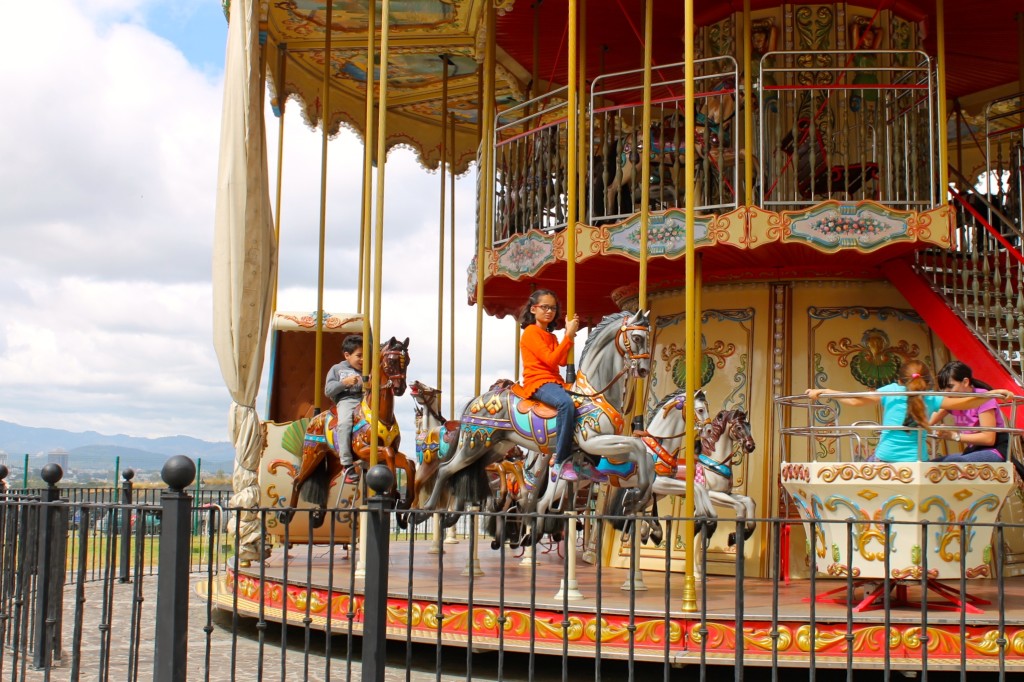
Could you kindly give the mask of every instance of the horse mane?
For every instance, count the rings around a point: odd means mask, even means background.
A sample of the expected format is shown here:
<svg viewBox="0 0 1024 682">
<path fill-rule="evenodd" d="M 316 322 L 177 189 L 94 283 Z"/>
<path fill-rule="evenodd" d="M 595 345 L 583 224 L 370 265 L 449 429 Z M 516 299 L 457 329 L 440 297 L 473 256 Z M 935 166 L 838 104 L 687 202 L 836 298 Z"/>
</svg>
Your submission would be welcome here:
<svg viewBox="0 0 1024 682">
<path fill-rule="evenodd" d="M 660 411 L 671 401 L 675 400 L 681 394 L 685 394 L 685 389 L 681 388 L 669 393 L 665 396 L 652 408 L 651 413 L 653 415 Z"/>
<path fill-rule="evenodd" d="M 726 410 L 721 410 L 705 428 L 705 430 L 700 437 L 703 451 L 708 452 L 712 450 L 722 435 L 727 429 L 729 424 L 736 419 L 737 415 L 743 411 L 738 408 L 733 408 Z"/>
<path fill-rule="evenodd" d="M 700 437 L 702 445 L 702 450 L 706 453 L 712 451 L 720 438 L 726 429 L 730 414 L 735 412 L 735 410 L 721 410 L 711 421 L 705 428 Z"/>
<path fill-rule="evenodd" d="M 579 366 L 583 365 L 589 350 L 594 346 L 598 345 L 596 340 L 604 335 L 608 329 L 614 326 L 618 326 L 625 318 L 634 314 L 627 311 L 617 312 L 605 316 L 592 330 L 589 335 L 578 362 Z"/>
</svg>

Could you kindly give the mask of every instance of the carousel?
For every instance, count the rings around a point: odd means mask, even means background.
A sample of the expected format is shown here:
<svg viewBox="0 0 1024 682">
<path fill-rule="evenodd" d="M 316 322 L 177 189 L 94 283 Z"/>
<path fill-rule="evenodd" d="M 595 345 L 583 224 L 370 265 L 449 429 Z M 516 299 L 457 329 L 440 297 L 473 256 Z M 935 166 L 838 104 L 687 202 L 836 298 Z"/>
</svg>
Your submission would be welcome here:
<svg viewBox="0 0 1024 682">
<path fill-rule="evenodd" d="M 215 255 L 216 343 L 232 398 L 238 555 L 214 604 L 247 615 L 270 605 L 273 618 L 327 628 L 349 616 L 361 582 L 358 528 L 330 510 L 359 508 L 362 490 L 337 466 L 330 406 L 322 383 L 346 333 L 382 341 L 365 345 L 366 394 L 352 440 L 358 458 L 396 471 L 394 494 L 402 526 L 432 529 L 391 551 L 394 571 L 408 571 L 409 594 L 388 609 L 389 636 L 465 646 L 563 653 L 564 621 L 574 623 L 570 654 L 672 660 L 768 661 L 877 666 L 884 648 L 908 667 L 957 662 L 1024 670 L 1024 611 L 1008 612 L 1005 624 L 983 605 L 1024 587 L 1024 531 L 1012 525 L 967 538 L 946 529 L 940 559 L 921 561 L 922 538 L 879 553 L 879 533 L 860 528 L 891 516 L 894 498 L 915 522 L 1024 523 L 1024 498 L 1011 462 L 956 467 L 924 461 L 897 467 L 866 461 L 878 439 L 878 408 L 812 404 L 800 397 L 808 387 L 871 392 L 896 381 L 902 363 L 921 360 L 935 369 L 958 358 L 994 387 L 1022 394 L 1024 234 L 1024 18 L 1015 2 L 948 0 L 816 4 L 632 0 L 570 0 L 566 3 L 462 0 L 231 1 Z M 319 297 L 311 314 L 276 312 L 276 251 L 281 232 L 280 167 L 287 142 L 279 135 L 277 188 L 268 181 L 275 150 L 265 148 L 264 120 L 297 115 L 320 132 L 325 169 L 332 135 L 345 126 L 364 138 L 362 202 L 351 210 L 362 263 L 352 315 L 323 310 L 326 172 L 321 187 Z M 549 288 L 589 332 L 569 362 L 577 398 L 579 451 L 611 481 L 573 486 L 550 476 L 552 414 L 514 398 L 503 378 L 482 376 L 478 351 L 473 389 L 455 386 L 455 356 L 440 352 L 454 335 L 456 239 L 477 245 L 464 294 L 476 311 L 479 348 L 483 315 L 517 318 L 532 291 Z M 388 248 L 383 211 L 388 150 L 401 144 L 439 178 L 436 386 L 406 380 L 407 352 L 381 328 L 381 252 Z M 546 573 L 536 541 L 549 532 L 514 512 L 562 512 L 566 572 Z M 472 169 L 477 178 L 474 234 L 456 233 L 454 179 Z M 499 513 L 491 546 L 473 528 L 458 545 L 444 545 L 445 529 L 477 509 Z M 445 585 L 416 556 L 446 554 L 471 586 Z M 417 403 L 417 433 L 400 436 L 392 418 L 396 399 Z M 269 338 L 272 398 L 262 419 L 254 406 Z M 920 611 L 956 610 L 922 645 Z M 631 525 L 593 517 L 594 509 L 617 517 L 678 517 L 680 523 Z M 800 585 L 840 578 L 829 599 L 805 601 Z M 1017 400 L 1002 403 L 1011 442 L 1017 440 Z M 354 552 L 344 567 L 322 558 L 336 544 Z M 972 580 L 969 599 L 939 583 Z M 509 547 L 525 547 L 524 563 L 509 571 Z M 881 600 L 879 580 L 898 582 L 896 596 Z M 735 599 L 740 578 L 749 594 L 741 615 Z M 771 585 L 795 590 L 774 606 Z M 298 490 L 317 485 L 323 493 L 311 503 Z M 478 396 L 457 414 L 454 395 Z M 857 611 L 853 638 L 845 621 L 850 606 Z"/>
</svg>

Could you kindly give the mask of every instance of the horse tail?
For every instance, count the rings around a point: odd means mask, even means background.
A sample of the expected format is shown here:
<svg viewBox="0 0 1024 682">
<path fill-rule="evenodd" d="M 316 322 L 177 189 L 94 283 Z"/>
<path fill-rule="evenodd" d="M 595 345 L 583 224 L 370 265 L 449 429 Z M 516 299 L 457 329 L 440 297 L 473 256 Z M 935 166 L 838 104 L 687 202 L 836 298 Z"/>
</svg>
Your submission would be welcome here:
<svg viewBox="0 0 1024 682">
<path fill-rule="evenodd" d="M 478 461 L 464 468 L 452 476 L 451 483 L 452 490 L 456 499 L 468 504 L 481 506 L 493 495 L 485 467 Z"/>
<path fill-rule="evenodd" d="M 325 457 L 301 488 L 300 498 L 318 507 L 325 507 L 326 505 L 330 481 L 329 476 L 329 468 L 328 459 Z"/>
</svg>

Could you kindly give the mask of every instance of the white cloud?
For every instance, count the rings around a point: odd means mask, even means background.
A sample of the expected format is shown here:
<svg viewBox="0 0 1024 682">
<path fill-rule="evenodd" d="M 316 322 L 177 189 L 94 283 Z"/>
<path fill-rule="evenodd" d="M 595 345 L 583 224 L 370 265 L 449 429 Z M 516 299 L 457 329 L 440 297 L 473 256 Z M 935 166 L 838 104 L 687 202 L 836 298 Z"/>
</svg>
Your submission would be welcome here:
<svg viewBox="0 0 1024 682">
<path fill-rule="evenodd" d="M 0 310 L 0 419 L 31 425 L 147 436 L 184 434 L 212 440 L 226 439 L 229 400 L 212 347 L 210 261 L 222 90 L 221 77 L 189 63 L 177 47 L 147 29 L 143 22 L 155 4 L 150 0 L 84 0 L 48 3 L 46 49 L 39 48 L 37 35 L 12 30 L 0 44 L 0 61 L 18 66 L 0 71 L 0 88 L 12 95 L 0 114 L 0 187 Z M 396 150 L 388 160 L 382 335 L 412 338 L 410 377 L 436 384 L 438 176 L 422 170 L 409 152 Z M 286 119 L 282 221 L 280 310 L 315 309 L 320 199 L 320 134 L 305 127 L 293 104 Z M 325 309 L 354 312 L 359 233 L 362 144 L 344 131 L 329 146 Z M 465 303 L 466 268 L 473 251 L 475 178 L 471 175 L 458 183 L 458 242 L 455 278 L 457 401 L 461 405 L 473 390 L 477 313 Z M 485 318 L 482 384 L 514 373 L 514 323 Z M 23 2 L 10 7 L 5 17 L 11 27 L 35 22 L 37 9 Z M 402 428 L 412 439 L 412 400 L 405 397 L 398 405 Z M 276 165 L 277 126 L 267 110 L 271 173 Z M 444 388 L 448 390 L 448 349 L 444 354 Z"/>
</svg>

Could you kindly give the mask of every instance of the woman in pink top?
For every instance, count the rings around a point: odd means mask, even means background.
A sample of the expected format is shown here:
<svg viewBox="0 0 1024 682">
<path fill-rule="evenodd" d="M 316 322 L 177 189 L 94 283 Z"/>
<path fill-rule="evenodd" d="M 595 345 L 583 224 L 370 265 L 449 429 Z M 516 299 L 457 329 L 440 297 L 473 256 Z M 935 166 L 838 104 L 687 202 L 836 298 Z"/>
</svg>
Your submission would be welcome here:
<svg viewBox="0 0 1024 682">
<path fill-rule="evenodd" d="M 948 414 L 952 414 L 956 427 L 968 427 L 966 431 L 952 430 L 939 430 L 934 433 L 940 437 L 965 444 L 963 452 L 948 455 L 937 460 L 947 462 L 1006 462 L 1009 440 L 1007 432 L 987 431 L 984 427 L 1003 428 L 1006 424 L 996 401 L 992 399 L 976 407 L 960 410 L 938 410 L 931 416 L 930 423 L 934 425 L 940 422 Z M 941 389 L 962 393 L 985 393 L 993 390 L 989 384 L 974 378 L 971 368 L 963 362 L 953 361 L 946 364 L 938 373 L 938 384 Z"/>
</svg>

